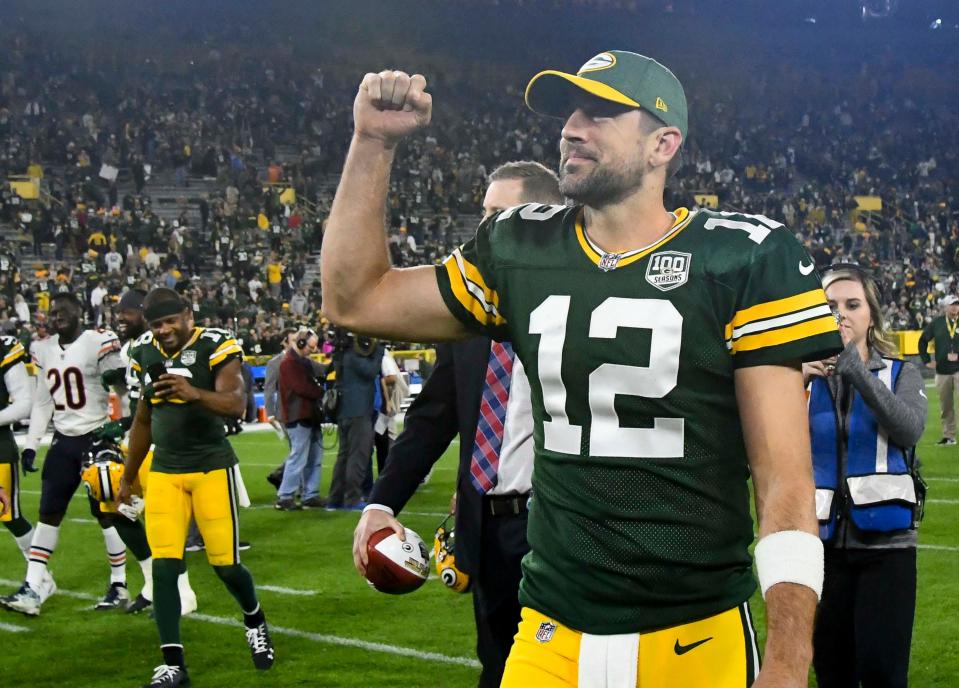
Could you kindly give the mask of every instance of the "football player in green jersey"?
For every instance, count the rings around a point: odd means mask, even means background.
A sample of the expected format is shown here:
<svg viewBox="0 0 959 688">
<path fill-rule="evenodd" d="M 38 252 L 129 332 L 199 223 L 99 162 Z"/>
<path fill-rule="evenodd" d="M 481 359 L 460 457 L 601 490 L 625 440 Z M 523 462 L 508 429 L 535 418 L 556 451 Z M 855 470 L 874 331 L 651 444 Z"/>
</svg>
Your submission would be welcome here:
<svg viewBox="0 0 959 688">
<path fill-rule="evenodd" d="M 274 660 L 274 650 L 250 572 L 240 563 L 236 497 L 233 468 L 237 458 L 225 434 L 222 417 L 242 417 L 245 411 L 244 386 L 240 372 L 242 349 L 229 331 L 195 327 L 191 308 L 172 289 L 156 288 L 144 298 L 143 311 L 150 330 L 141 337 L 130 352 L 131 368 L 139 375 L 141 393 L 131 429 L 128 455 L 117 501 L 129 502 L 132 487 L 152 442 L 155 446 L 145 497 L 148 541 L 153 554 L 154 608 L 165 663 L 157 667 L 147 688 L 172 688 L 189 685 L 180 638 L 180 598 L 177 585 L 191 514 L 205 541 L 208 560 L 242 609 L 247 639 L 256 669 L 270 669 Z"/>
<path fill-rule="evenodd" d="M 25 558 L 29 561 L 29 552 L 34 531 L 31 522 L 21 513 L 20 502 L 19 451 L 13 435 L 13 423 L 30 417 L 33 397 L 32 384 L 25 364 L 29 362 L 29 355 L 21 343 L 12 336 L 0 336 L 0 492 L 5 491 L 8 499 L 8 508 L 0 514 L 0 520 L 16 541 Z M 47 597 L 55 586 L 48 572 L 42 584 L 43 591 Z"/>
<path fill-rule="evenodd" d="M 534 420 L 535 462 L 528 532 L 531 551 L 524 560 L 520 597 L 524 615 L 506 667 L 503 687 L 522 686 L 805 686 L 811 657 L 812 622 L 823 575 L 823 551 L 818 536 L 801 364 L 841 349 L 838 331 L 809 255 L 781 223 L 759 215 L 664 208 L 664 188 L 688 131 L 685 92 L 673 73 L 654 60 L 628 51 L 608 51 L 591 58 L 576 74 L 542 71 L 527 86 L 526 103 L 539 113 L 562 118 L 560 189 L 576 206 L 526 205 L 505 210 L 482 223 L 475 237 L 436 268 L 392 269 L 384 247 L 382 211 L 397 143 L 429 122 L 433 104 L 423 76 L 391 71 L 365 75 L 354 104 L 355 131 L 329 221 L 322 259 L 324 311 L 331 320 L 358 332 L 409 340 L 456 339 L 475 331 L 511 341 L 530 378 Z M 765 660 L 761 673 L 747 602 L 756 587 L 748 548 L 754 538 L 747 489 L 752 477 L 758 517 L 757 571 L 768 614 Z"/>
</svg>

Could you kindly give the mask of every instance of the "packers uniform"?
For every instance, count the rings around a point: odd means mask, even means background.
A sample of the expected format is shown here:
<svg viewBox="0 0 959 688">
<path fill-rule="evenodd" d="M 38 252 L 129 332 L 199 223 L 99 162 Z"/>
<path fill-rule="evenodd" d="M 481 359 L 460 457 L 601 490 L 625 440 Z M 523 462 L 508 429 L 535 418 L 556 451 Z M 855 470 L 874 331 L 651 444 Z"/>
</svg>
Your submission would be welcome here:
<svg viewBox="0 0 959 688">
<path fill-rule="evenodd" d="M 640 643 L 638 676 L 655 660 L 657 643 L 640 636 L 700 621 L 730 619 L 745 661 L 736 678 L 724 684 L 708 665 L 724 661 L 719 640 L 683 656 L 688 677 L 701 656 L 711 686 L 742 685 L 756 668 L 747 614 L 740 611 L 755 589 L 748 547 L 753 539 L 746 453 L 735 394 L 734 373 L 737 368 L 823 358 L 841 350 L 840 337 L 810 256 L 783 225 L 762 216 L 677 209 L 671 230 L 650 246 L 622 253 L 606 253 L 592 241 L 583 225 L 583 207 L 527 205 L 507 209 L 482 223 L 475 237 L 436 267 L 439 288 L 450 311 L 471 330 L 511 342 L 531 382 L 534 423 L 535 464 L 528 532 L 531 552 L 524 558 L 520 600 L 525 609 L 513 654 L 535 648 L 549 654 L 566 632 L 580 634 L 585 648 L 625 634 Z M 503 686 L 521 685 L 519 664 L 511 660 Z M 680 650 L 689 641 L 673 632 Z M 537 662 L 559 664 L 558 655 Z M 544 679 L 531 673 L 526 683 Z"/>
<path fill-rule="evenodd" d="M 0 518 L 0 522 L 10 522 L 20 518 L 19 490 L 19 474 L 18 467 L 19 453 L 10 424 L 0 425 L 0 485 L 10 498 L 10 507 Z M 5 378 L 16 366 L 24 366 L 29 360 L 27 352 L 18 340 L 9 336 L 0 336 L 0 410 L 9 406 L 11 399 Z"/>
<path fill-rule="evenodd" d="M 216 373 L 229 362 L 242 357 L 242 350 L 232 334 L 225 330 L 196 327 L 187 343 L 176 353 L 168 356 L 149 332 L 138 338 L 129 353 L 131 367 L 139 379 L 140 403 L 151 403 L 151 424 L 154 452 L 146 495 L 146 518 L 148 539 L 154 558 L 181 558 L 191 516 L 195 517 L 206 546 L 208 560 L 216 567 L 239 563 L 237 509 L 232 468 L 238 460 L 226 436 L 221 418 L 198 404 L 175 399 L 160 399 L 153 396 L 151 373 L 161 366 L 168 373 L 187 377 L 192 385 L 201 389 L 214 390 Z"/>
</svg>

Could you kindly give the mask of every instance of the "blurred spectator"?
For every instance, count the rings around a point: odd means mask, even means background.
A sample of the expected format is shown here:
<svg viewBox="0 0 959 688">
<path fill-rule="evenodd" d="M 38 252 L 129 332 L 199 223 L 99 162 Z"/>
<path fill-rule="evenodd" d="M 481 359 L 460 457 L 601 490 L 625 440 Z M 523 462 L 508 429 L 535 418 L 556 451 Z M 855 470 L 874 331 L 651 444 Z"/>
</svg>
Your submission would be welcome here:
<svg viewBox="0 0 959 688">
<path fill-rule="evenodd" d="M 282 482 L 277 492 L 276 510 L 292 510 L 304 507 L 320 508 L 327 504 L 318 494 L 322 463 L 322 431 L 315 409 L 316 404 L 323 396 L 323 387 L 317 382 L 314 369 L 309 359 L 311 331 L 302 328 L 295 335 L 287 351 L 281 359 L 278 392 L 280 403 L 280 415 L 290 442 L 290 453 L 285 463 Z M 295 495 L 299 490 L 302 502 L 296 504 Z"/>
</svg>

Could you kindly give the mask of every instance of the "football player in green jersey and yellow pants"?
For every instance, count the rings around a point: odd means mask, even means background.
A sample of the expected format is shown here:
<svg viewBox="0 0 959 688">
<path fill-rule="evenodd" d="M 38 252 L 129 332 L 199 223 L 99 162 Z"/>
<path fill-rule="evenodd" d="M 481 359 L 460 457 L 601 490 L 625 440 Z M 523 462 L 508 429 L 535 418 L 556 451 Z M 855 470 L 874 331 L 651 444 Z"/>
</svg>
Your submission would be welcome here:
<svg viewBox="0 0 959 688">
<path fill-rule="evenodd" d="M 483 221 L 475 237 L 438 267 L 392 269 L 385 248 L 382 211 L 397 143 L 429 122 L 433 104 L 424 77 L 391 70 L 365 76 L 354 103 L 355 130 L 325 235 L 322 268 L 324 312 L 331 320 L 354 331 L 402 340 L 457 339 L 475 331 L 511 341 L 530 378 L 534 421 L 535 460 L 528 532 L 531 551 L 524 560 L 520 598 L 524 611 L 502 686 L 666 687 L 806 686 L 814 614 L 823 579 L 823 551 L 818 535 L 801 362 L 833 354 L 842 346 L 810 256 L 782 224 L 763 216 L 664 208 L 664 189 L 687 133 L 687 105 L 682 85 L 664 65 L 636 53 L 609 50 L 592 58 L 575 74 L 546 71 L 532 78 L 525 97 L 532 110 L 563 119 L 559 188 L 576 206 L 529 205 L 507 209 Z M 757 571 L 767 610 L 767 640 L 761 672 L 747 601 L 756 588 L 748 548 L 754 538 L 747 481 L 752 477 L 758 514 Z"/>
<path fill-rule="evenodd" d="M 119 501 L 129 501 L 132 486 L 152 442 L 155 446 L 145 505 L 148 539 L 153 555 L 154 607 L 164 661 L 155 671 L 148 688 L 172 688 L 189 685 L 180 638 L 180 601 L 177 585 L 191 515 L 195 518 L 205 542 L 208 560 L 242 609 L 247 639 L 256 669 L 268 669 L 273 665 L 274 651 L 250 572 L 240 563 L 236 496 L 233 469 L 238 459 L 225 435 L 222 417 L 242 417 L 245 411 L 244 387 L 240 371 L 242 349 L 228 331 L 193 326 L 192 309 L 172 290 L 157 287 L 146 296 L 142 309 L 150 330 L 138 339 L 130 351 L 131 367 L 140 379 L 141 396 L 131 427 L 128 457 L 120 488 Z"/>
</svg>

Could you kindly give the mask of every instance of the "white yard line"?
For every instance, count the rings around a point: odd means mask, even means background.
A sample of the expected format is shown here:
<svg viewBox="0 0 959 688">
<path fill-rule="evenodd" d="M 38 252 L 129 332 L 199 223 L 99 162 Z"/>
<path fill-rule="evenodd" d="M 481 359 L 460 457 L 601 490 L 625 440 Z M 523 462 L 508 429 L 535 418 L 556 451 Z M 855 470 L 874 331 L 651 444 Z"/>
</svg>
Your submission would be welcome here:
<svg viewBox="0 0 959 688">
<path fill-rule="evenodd" d="M 12 633 L 23 633 L 31 631 L 26 627 L 13 624 L 0 622 L 0 631 L 4 631 Z"/>
<path fill-rule="evenodd" d="M 474 668 L 480 668 L 479 662 L 473 658 L 421 651 L 411 648 L 361 640 L 359 639 L 305 631 L 298 629 L 269 624 L 272 635 L 283 635 L 308 640 L 322 644 L 352 647 L 365 650 L 408 657 L 430 662 L 437 662 Z M 241 620 L 198 613 L 194 613 L 183 618 L 232 627 L 243 628 Z M 80 600 L 95 601 L 100 599 L 94 595 L 60 588 L 56 594 Z M 16 581 L 0 579 L 2 585 L 20 585 Z"/>
<path fill-rule="evenodd" d="M 928 499 L 925 503 L 934 504 L 941 504 L 954 505 L 959 504 L 959 500 L 953 499 Z"/>
<path fill-rule="evenodd" d="M 270 585 L 258 585 L 257 589 L 288 595 L 299 596 L 313 596 L 317 594 L 317 591 L 313 590 L 302 590 Z"/>
<path fill-rule="evenodd" d="M 943 477 L 927 477 L 923 476 L 927 482 L 959 482 L 959 478 Z"/>
<path fill-rule="evenodd" d="M 919 544 L 918 547 L 921 550 L 945 551 L 954 552 L 959 552 L 959 547 L 950 546 L 932 545 L 927 545 Z"/>
</svg>

